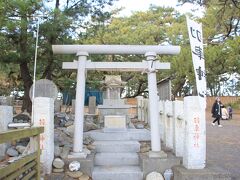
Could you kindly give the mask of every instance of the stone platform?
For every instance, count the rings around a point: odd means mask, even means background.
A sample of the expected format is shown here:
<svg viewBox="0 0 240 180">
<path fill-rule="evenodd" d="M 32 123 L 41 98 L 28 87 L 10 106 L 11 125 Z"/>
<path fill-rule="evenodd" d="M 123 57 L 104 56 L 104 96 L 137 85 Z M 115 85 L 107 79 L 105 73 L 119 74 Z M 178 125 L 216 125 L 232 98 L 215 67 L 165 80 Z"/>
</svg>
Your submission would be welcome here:
<svg viewBox="0 0 240 180">
<path fill-rule="evenodd" d="M 100 130 L 95 130 L 86 132 L 85 131 L 84 136 L 89 136 L 95 140 L 95 141 L 108 140 L 128 140 L 145 141 L 149 141 L 151 140 L 150 131 L 146 129 L 128 129 L 124 132 L 103 132 L 103 130 L 99 129 Z"/>
</svg>

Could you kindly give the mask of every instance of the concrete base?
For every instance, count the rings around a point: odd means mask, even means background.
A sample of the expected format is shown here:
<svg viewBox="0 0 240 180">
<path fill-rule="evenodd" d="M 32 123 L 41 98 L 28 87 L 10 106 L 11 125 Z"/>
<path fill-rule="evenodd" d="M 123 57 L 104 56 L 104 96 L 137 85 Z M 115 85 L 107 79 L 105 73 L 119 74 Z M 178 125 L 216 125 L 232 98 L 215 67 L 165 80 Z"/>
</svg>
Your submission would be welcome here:
<svg viewBox="0 0 240 180">
<path fill-rule="evenodd" d="M 156 151 L 149 151 L 148 155 L 150 159 L 151 158 L 160 158 L 164 159 L 165 158 L 166 160 L 167 156 L 167 152 L 166 154 L 164 151 L 154 152 Z"/>
<path fill-rule="evenodd" d="M 225 170 L 219 167 L 207 166 L 206 168 L 198 170 L 191 169 L 187 169 L 181 165 L 173 166 L 174 180 L 214 180 L 231 180 L 231 177 L 229 173 Z"/>
<path fill-rule="evenodd" d="M 64 160 L 67 166 L 65 167 L 68 167 L 69 163 L 73 162 L 71 161 L 76 161 L 80 162 L 80 171 L 81 171 L 91 177 L 92 176 L 92 172 L 94 167 L 94 155 L 93 153 L 89 155 L 85 158 L 79 158 L 68 156 L 68 158 Z"/>
<path fill-rule="evenodd" d="M 155 171 L 159 172 L 162 174 L 163 174 L 165 170 L 174 167 L 172 166 L 180 165 L 181 161 L 181 158 L 175 157 L 173 154 L 169 153 L 167 154 L 167 158 L 149 158 L 148 153 L 140 153 L 139 158 L 140 156 L 140 166 L 143 172 L 144 179 L 148 173 Z"/>
</svg>

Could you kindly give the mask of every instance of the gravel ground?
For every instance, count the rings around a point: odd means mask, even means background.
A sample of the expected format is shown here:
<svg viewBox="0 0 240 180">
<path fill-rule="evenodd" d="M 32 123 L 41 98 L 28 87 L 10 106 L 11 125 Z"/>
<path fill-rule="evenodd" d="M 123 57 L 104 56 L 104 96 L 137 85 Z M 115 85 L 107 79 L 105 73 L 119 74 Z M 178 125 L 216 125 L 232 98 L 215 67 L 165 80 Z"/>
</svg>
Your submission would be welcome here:
<svg viewBox="0 0 240 180">
<path fill-rule="evenodd" d="M 221 167 L 230 172 L 234 180 L 240 180 L 240 114 L 233 114 L 233 119 L 231 120 L 222 120 L 220 121 L 223 126 L 222 128 L 221 128 L 217 126 L 212 126 L 211 122 L 212 124 L 213 119 L 210 112 L 206 112 L 206 125 L 207 147 L 207 164 L 220 166 Z"/>
</svg>

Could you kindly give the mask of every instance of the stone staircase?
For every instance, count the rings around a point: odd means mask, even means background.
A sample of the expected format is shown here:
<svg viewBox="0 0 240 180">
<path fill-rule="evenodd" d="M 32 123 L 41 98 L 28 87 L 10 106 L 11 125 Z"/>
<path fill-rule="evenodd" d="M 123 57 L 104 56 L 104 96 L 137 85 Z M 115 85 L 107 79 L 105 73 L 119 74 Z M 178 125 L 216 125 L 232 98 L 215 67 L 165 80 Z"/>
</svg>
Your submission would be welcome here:
<svg viewBox="0 0 240 180">
<path fill-rule="evenodd" d="M 96 152 L 94 162 L 94 166 L 93 170 L 92 175 L 93 180 L 127 180 L 125 179 L 134 180 L 143 180 L 143 173 L 139 166 L 139 157 L 138 153 L 140 150 L 140 144 L 137 140 L 149 140 L 150 136 L 149 131 L 139 131 L 131 130 L 133 131 L 121 132 L 103 133 L 99 131 L 93 132 L 90 136 L 95 139 L 94 145 L 96 146 Z"/>
</svg>

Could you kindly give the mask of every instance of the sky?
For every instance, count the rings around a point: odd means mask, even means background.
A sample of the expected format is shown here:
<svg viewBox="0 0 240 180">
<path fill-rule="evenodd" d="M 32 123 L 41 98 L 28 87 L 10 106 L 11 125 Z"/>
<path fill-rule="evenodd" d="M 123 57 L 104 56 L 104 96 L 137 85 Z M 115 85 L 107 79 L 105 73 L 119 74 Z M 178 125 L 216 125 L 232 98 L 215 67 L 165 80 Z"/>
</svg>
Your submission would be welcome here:
<svg viewBox="0 0 240 180">
<path fill-rule="evenodd" d="M 150 5 L 151 4 L 164 7 L 173 7 L 183 14 L 184 13 L 192 11 L 190 10 L 197 7 L 192 5 L 193 4 L 187 3 L 182 6 L 177 6 L 178 2 L 177 1 L 179 0 L 120 0 L 117 2 L 115 2 L 113 8 L 118 8 L 123 7 L 126 9 L 122 10 L 122 11 L 119 16 L 129 16 L 135 11 L 147 11 Z M 199 12 L 195 15 L 200 15 Z"/>
</svg>

